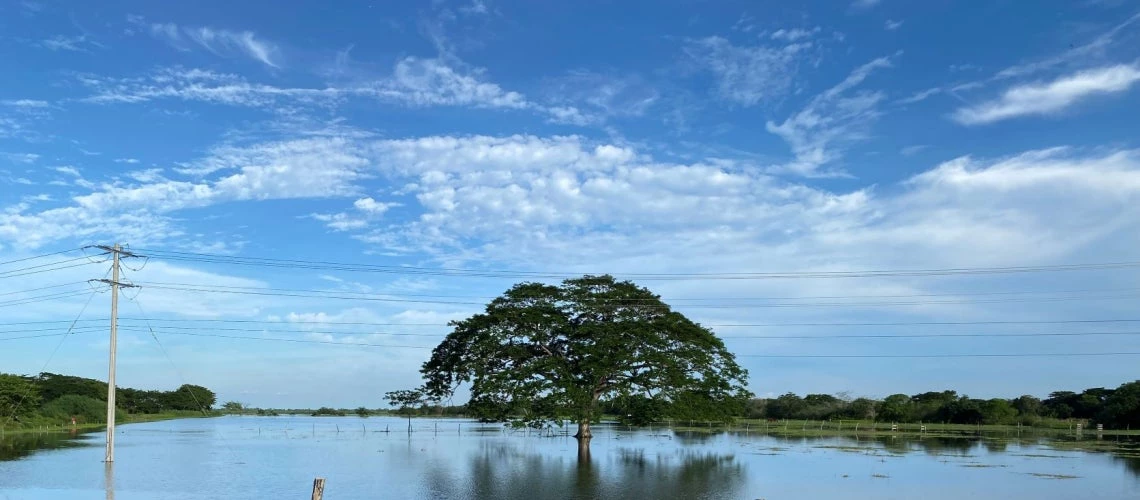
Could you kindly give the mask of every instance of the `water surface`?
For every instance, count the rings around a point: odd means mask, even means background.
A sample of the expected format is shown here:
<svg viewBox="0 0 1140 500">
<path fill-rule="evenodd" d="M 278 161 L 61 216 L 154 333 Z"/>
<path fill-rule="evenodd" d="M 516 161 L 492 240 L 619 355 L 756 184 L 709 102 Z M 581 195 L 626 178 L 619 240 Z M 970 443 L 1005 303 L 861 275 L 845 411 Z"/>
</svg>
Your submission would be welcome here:
<svg viewBox="0 0 1140 500">
<path fill-rule="evenodd" d="M 804 439 L 741 433 L 679 433 L 663 429 L 632 430 L 602 426 L 597 429 L 589 463 L 580 463 L 573 438 L 503 430 L 500 426 L 453 420 L 413 420 L 416 429 L 409 437 L 406 420 L 385 418 L 225 417 L 121 425 L 114 465 L 103 466 L 102 433 L 85 434 L 71 441 L 46 436 L 21 448 L 11 442 L 0 463 L 0 499 L 129 499 L 307 498 L 314 477 L 327 477 L 326 499 L 387 498 L 495 499 L 622 498 L 794 499 L 798 498 L 955 499 L 961 498 L 1140 499 L 1140 449 L 1123 447 L 1119 453 L 1079 451 L 1041 441 L 979 440 L 900 437 Z"/>
</svg>

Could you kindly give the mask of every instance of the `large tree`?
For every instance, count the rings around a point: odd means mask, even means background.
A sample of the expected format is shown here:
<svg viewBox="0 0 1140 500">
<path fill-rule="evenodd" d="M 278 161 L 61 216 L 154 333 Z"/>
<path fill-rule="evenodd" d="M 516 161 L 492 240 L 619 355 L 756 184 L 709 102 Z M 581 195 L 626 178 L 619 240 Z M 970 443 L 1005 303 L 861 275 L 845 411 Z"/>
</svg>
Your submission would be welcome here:
<svg viewBox="0 0 1140 500">
<path fill-rule="evenodd" d="M 629 281 L 618 281 L 610 276 L 588 276 L 564 281 L 560 286 L 537 283 L 519 283 L 488 304 L 484 312 L 450 324 L 454 330 L 437 346 L 421 370 L 426 380 L 424 390 L 430 398 L 446 399 L 462 384 L 470 383 L 471 398 L 467 411 L 486 421 L 511 421 L 534 426 L 569 419 L 576 423 L 580 451 L 587 450 L 592 436 L 590 425 L 600 416 L 599 400 L 637 395 L 664 404 L 666 414 L 723 419 L 742 414 L 750 394 L 745 388 L 747 375 L 716 334 L 672 310 L 654 293 Z"/>
</svg>

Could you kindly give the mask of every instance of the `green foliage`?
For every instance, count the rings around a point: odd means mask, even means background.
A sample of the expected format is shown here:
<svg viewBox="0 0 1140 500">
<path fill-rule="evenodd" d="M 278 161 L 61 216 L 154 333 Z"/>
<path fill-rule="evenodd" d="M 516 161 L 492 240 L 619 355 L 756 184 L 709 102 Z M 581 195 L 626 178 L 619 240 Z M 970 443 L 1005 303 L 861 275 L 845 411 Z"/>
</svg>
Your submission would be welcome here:
<svg viewBox="0 0 1140 500">
<path fill-rule="evenodd" d="M 74 415 L 78 423 L 104 423 L 106 418 L 106 400 L 107 384 L 98 380 L 44 372 L 35 377 L 26 377 L 0 373 L 0 417 L 18 422 L 26 418 L 30 420 L 50 420 L 67 424 Z M 129 414 L 167 414 L 180 411 L 194 411 L 202 414 L 199 403 L 208 410 L 215 402 L 216 398 L 213 392 L 201 386 L 185 385 L 171 392 L 117 388 L 117 411 Z"/>
<path fill-rule="evenodd" d="M 386 393 L 385 398 L 390 405 L 397 408 L 396 413 L 403 415 L 413 415 L 417 413 L 419 408 L 427 403 L 428 400 L 424 392 L 420 390 L 398 390 Z"/>
<path fill-rule="evenodd" d="M 1009 401 L 998 398 L 993 398 L 981 404 L 982 423 L 987 424 L 1014 424 L 1018 415 L 1018 411 Z"/>
<path fill-rule="evenodd" d="M 45 417 L 60 421 L 69 422 L 73 416 L 77 424 L 98 423 L 106 423 L 106 402 L 92 397 L 74 394 L 67 394 L 45 404 L 40 412 Z M 116 420 L 122 417 L 121 409 L 116 409 Z"/>
<path fill-rule="evenodd" d="M 902 394 L 896 394 L 886 397 L 879 406 L 877 417 L 880 421 L 898 422 L 906 422 L 911 421 L 911 399 L 908 395 Z"/>
<path fill-rule="evenodd" d="M 0 374 L 0 411 L 4 412 L 2 416 L 7 418 L 9 414 L 16 418 L 30 414 L 39 407 L 41 400 L 41 393 L 31 378 L 14 375 Z"/>
<path fill-rule="evenodd" d="M 222 406 L 222 410 L 227 413 L 232 414 L 240 414 L 245 408 L 243 404 L 239 402 L 233 401 L 226 401 Z"/>
<path fill-rule="evenodd" d="M 450 396 L 460 384 L 471 383 L 470 412 L 481 419 L 495 421 L 519 421 L 529 426 L 569 418 L 585 426 L 600 416 L 599 401 L 621 395 L 648 394 L 656 401 L 667 402 L 667 412 L 673 415 L 700 413 L 700 418 L 730 418 L 742 414 L 750 394 L 745 388 L 747 374 L 713 332 L 670 310 L 657 295 L 630 282 L 620 282 L 609 276 L 589 276 L 564 281 L 560 286 L 532 283 L 517 284 L 485 307 L 485 312 L 451 324 L 453 330 L 435 349 L 421 370 L 425 377 L 424 391 L 435 400 Z"/>
<path fill-rule="evenodd" d="M 174 391 L 169 393 L 165 393 L 163 400 L 163 405 L 165 409 L 174 410 L 193 410 L 205 412 L 211 409 L 216 402 L 216 394 L 205 387 L 189 384 L 184 384 Z"/>
<path fill-rule="evenodd" d="M 366 418 L 370 416 L 370 411 L 366 408 L 362 406 L 355 409 L 355 412 L 358 416 Z"/>
<path fill-rule="evenodd" d="M 880 401 L 862 398 L 848 402 L 831 396 L 813 394 L 802 398 L 790 392 L 774 399 L 752 400 L 747 411 L 750 418 L 766 418 L 805 420 L 845 419 L 874 420 L 882 422 L 913 423 L 921 422 L 932 423 L 1006 425 L 1020 424 L 1039 425 L 1066 419 L 1082 419 L 1104 424 L 1109 429 L 1140 428 L 1140 380 L 1121 385 L 1118 389 L 1091 388 L 1079 393 L 1068 391 L 1053 392 L 1044 401 L 1026 394 L 1010 400 L 999 398 L 981 400 L 958 395 L 955 391 L 928 392 L 915 395 L 894 394 Z M 1062 429 L 1068 425 L 1060 422 Z"/>
<path fill-rule="evenodd" d="M 1124 384 L 1107 397 L 1099 418 L 1102 422 L 1117 428 L 1128 427 L 1140 430 L 1140 380 Z"/>
<path fill-rule="evenodd" d="M 345 416 L 346 412 L 342 410 L 325 407 L 321 407 L 311 414 L 313 416 Z"/>
<path fill-rule="evenodd" d="M 66 395 L 78 395 L 102 401 L 106 401 L 108 391 L 106 382 L 80 377 L 49 373 L 45 372 L 40 374 L 35 380 L 45 401 L 51 401 Z"/>
<path fill-rule="evenodd" d="M 167 392 L 152 390 L 141 390 L 126 388 L 117 389 L 117 404 L 122 408 L 132 413 L 138 413 L 153 414 L 163 412 L 166 408 Z"/>
</svg>

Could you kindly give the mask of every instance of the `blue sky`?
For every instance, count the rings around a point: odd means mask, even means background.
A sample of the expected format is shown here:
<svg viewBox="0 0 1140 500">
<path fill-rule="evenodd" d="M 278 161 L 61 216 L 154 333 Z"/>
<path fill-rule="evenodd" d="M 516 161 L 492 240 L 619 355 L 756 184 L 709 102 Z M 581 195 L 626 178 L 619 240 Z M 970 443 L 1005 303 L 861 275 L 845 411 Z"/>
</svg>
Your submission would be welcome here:
<svg viewBox="0 0 1140 500">
<path fill-rule="evenodd" d="M 769 2 L 463 2 L 388 3 L 198 2 L 176 5 L 135 2 L 87 4 L 15 1 L 0 5 L 0 231 L 0 262 L 92 244 L 122 242 L 134 248 L 254 257 L 439 268 L 615 274 L 785 272 L 1028 266 L 1139 261 L 1140 167 L 1135 118 L 1140 110 L 1140 6 L 1125 1 L 1049 2 Z M 1120 335 L 987 338 L 842 339 L 834 335 L 941 333 L 1127 333 L 1136 323 L 1055 323 L 1063 320 L 1136 318 L 1137 270 L 1124 267 L 1103 271 L 822 279 L 644 281 L 687 315 L 707 324 L 908 323 L 900 326 L 713 326 L 752 373 L 752 390 L 761 395 L 791 391 L 880 396 L 949 388 L 983 397 L 1115 385 L 1136 378 L 1135 358 L 765 358 L 752 355 L 1140 352 L 1140 336 Z M 351 345 L 357 342 L 430 347 L 448 320 L 466 317 L 515 279 L 255 267 L 156 258 L 126 274 L 144 287 L 127 294 L 124 316 L 154 318 L 169 361 L 138 321 L 125 321 L 119 360 L 121 386 L 162 387 L 190 381 L 216 388 L 223 397 L 262 406 L 380 405 L 383 392 L 415 384 L 426 350 Z M 89 265 L 0 280 L 2 337 L 22 335 L 16 322 L 72 320 L 88 297 L 12 303 L 46 294 L 25 290 L 101 277 L 107 264 Z M 106 337 L 95 328 L 62 341 L 47 370 L 104 378 Z M 0 371 L 38 373 L 60 338 L 45 337 L 0 343 Z M 384 299 L 371 301 L 216 293 L 223 286 L 337 291 Z M 185 333 L 343 342 L 333 345 L 190 336 Z M 106 318 L 107 295 L 97 294 L 84 318 Z M 190 283 L 212 292 L 147 287 L 145 283 Z M 832 336 L 818 339 L 749 339 L 755 335 Z M 918 325 L 912 323 L 1053 322 Z"/>
</svg>

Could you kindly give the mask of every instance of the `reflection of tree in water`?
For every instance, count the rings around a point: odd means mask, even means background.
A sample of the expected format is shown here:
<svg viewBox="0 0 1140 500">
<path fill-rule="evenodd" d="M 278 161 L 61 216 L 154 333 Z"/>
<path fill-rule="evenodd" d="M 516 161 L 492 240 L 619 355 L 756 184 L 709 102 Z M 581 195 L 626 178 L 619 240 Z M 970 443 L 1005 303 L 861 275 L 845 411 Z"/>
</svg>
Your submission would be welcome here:
<svg viewBox="0 0 1140 500">
<path fill-rule="evenodd" d="M 53 432 L 49 433 L 31 433 L 9 434 L 0 440 L 0 461 L 18 459 L 28 455 L 38 450 L 53 449 L 82 446 L 84 445 L 75 439 L 74 435 L 67 433 Z"/>
<path fill-rule="evenodd" d="M 643 449 L 623 449 L 612 452 L 596 452 L 591 462 L 580 464 L 571 442 L 567 450 L 551 454 L 529 451 L 508 445 L 490 445 L 469 456 L 467 473 L 439 464 L 429 466 L 423 495 L 434 498 L 524 499 L 559 498 L 654 499 L 687 498 L 745 498 L 745 467 L 731 454 L 677 450 L 670 452 L 648 452 Z"/>
<path fill-rule="evenodd" d="M 1140 476 L 1140 454 L 1135 456 L 1115 456 L 1114 458 L 1118 461 L 1122 462 L 1125 467 L 1135 475 Z"/>
<path fill-rule="evenodd" d="M 673 433 L 674 439 L 683 444 L 704 444 L 724 434 L 722 431 L 674 431 Z"/>
</svg>

